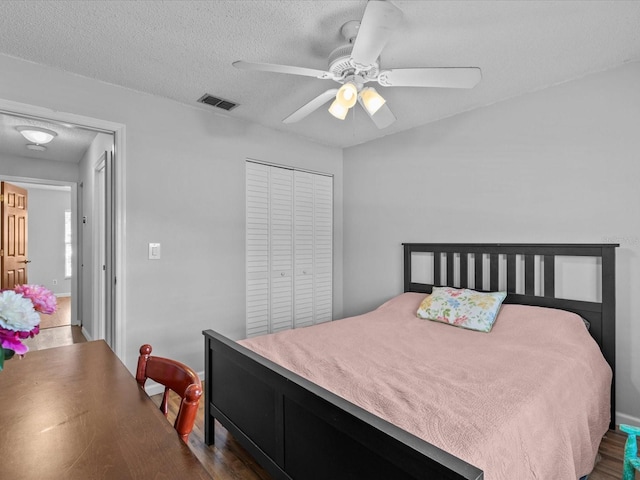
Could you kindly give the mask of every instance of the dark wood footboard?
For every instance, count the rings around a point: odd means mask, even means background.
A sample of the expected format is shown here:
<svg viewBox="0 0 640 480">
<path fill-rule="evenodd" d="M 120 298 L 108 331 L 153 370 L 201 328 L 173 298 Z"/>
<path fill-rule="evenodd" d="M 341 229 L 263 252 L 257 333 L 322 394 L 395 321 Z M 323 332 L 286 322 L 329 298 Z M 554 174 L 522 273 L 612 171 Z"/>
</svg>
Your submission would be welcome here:
<svg viewBox="0 0 640 480">
<path fill-rule="evenodd" d="M 380 480 L 423 479 L 483 479 L 482 471 L 287 370 L 214 331 L 203 331 L 205 338 L 205 441 L 209 446 L 214 440 L 214 419 L 218 420 L 254 457 L 268 471 L 277 479 L 327 480 L 354 479 Z"/>
</svg>

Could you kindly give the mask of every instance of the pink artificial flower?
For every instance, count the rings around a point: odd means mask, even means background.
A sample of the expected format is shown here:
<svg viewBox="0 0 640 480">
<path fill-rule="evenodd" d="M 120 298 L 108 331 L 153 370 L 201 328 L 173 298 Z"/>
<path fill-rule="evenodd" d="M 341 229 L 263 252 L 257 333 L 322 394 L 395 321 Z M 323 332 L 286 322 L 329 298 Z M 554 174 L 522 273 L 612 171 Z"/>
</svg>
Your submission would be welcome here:
<svg viewBox="0 0 640 480">
<path fill-rule="evenodd" d="M 56 298 L 51 291 L 40 285 L 18 285 L 12 290 L 0 290 L 0 347 L 12 351 L 21 356 L 27 353 L 28 347 L 21 342 L 26 339 L 32 338 L 39 333 L 40 317 L 38 313 L 51 314 L 56 311 Z"/>
<path fill-rule="evenodd" d="M 18 338 L 22 339 L 33 338 L 35 337 L 35 335 L 39 334 L 39 324 L 32 329 L 32 330 L 28 332 L 22 331 L 16 332 Z"/>
<path fill-rule="evenodd" d="M 3 348 L 13 350 L 16 354 L 20 355 L 24 355 L 28 351 L 28 347 L 21 342 L 19 333 L 0 327 L 0 346 Z M 28 332 L 19 332 L 22 333 L 27 333 L 28 336 Z"/>
<path fill-rule="evenodd" d="M 23 295 L 23 297 L 30 299 L 33 304 L 36 311 L 45 314 L 52 314 L 56 311 L 57 305 L 55 295 L 48 289 L 40 285 L 16 285 L 14 291 Z"/>
</svg>

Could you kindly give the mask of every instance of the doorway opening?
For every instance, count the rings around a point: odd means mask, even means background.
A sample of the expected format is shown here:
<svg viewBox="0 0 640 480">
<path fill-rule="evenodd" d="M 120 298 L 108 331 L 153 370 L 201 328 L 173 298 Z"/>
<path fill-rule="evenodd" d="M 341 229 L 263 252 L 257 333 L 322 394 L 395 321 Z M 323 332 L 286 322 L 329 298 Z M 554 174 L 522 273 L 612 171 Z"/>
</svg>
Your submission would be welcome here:
<svg viewBox="0 0 640 480">
<path fill-rule="evenodd" d="M 48 126 L 58 133 L 56 148 L 63 148 L 64 133 L 92 132 L 93 138 L 79 161 L 73 165 L 67 162 L 35 155 L 31 152 L 14 150 L 24 147 L 24 142 L 9 153 L 0 148 L 0 179 L 37 188 L 67 189 L 70 198 L 71 239 L 70 243 L 71 259 L 69 286 L 71 301 L 71 322 L 82 326 L 84 335 L 90 340 L 104 339 L 121 359 L 125 362 L 123 304 L 124 276 L 117 273 L 122 272 L 124 253 L 121 227 L 124 213 L 124 154 L 124 126 L 101 120 L 53 111 L 0 99 L 0 120 L 8 117 L 29 125 Z M 7 145 L 13 138 L 20 139 L 15 130 L 2 121 L 0 125 L 0 143 Z M 60 282 L 59 278 L 37 278 L 29 278 L 29 283 L 49 284 L 54 281 Z M 64 249 L 59 255 L 66 255 Z"/>
<path fill-rule="evenodd" d="M 58 185 L 17 181 L 12 177 L 9 182 L 7 178 L 0 177 L 2 187 L 3 197 L 8 195 L 22 198 L 22 202 L 3 201 L 2 209 L 2 244 L 0 258 L 0 267 L 2 271 L 2 289 L 12 289 L 17 284 L 34 284 L 46 286 L 57 298 L 58 307 L 56 312 L 50 315 L 41 315 L 40 330 L 62 326 L 79 325 L 81 318 L 71 306 L 76 304 L 72 296 L 71 282 L 75 274 L 73 263 L 73 253 L 76 249 L 73 240 L 75 236 L 71 213 L 78 209 L 71 200 L 76 190 L 71 183 Z"/>
</svg>

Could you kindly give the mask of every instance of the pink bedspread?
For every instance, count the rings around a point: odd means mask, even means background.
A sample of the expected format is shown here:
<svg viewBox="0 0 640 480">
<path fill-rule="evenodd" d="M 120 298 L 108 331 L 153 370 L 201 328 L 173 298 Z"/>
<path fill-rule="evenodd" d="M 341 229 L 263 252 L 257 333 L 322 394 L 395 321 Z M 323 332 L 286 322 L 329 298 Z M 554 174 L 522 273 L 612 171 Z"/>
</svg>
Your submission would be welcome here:
<svg viewBox="0 0 640 480">
<path fill-rule="evenodd" d="M 424 294 L 404 293 L 368 314 L 314 326 L 245 340 L 240 343 L 250 349 L 421 438 L 482 469 L 487 480 L 561 479 L 574 480 L 592 471 L 598 447 L 609 425 L 611 370 L 579 317 L 571 313 L 531 306 L 503 305 L 491 333 L 481 333 L 416 318 L 415 313 Z"/>
</svg>

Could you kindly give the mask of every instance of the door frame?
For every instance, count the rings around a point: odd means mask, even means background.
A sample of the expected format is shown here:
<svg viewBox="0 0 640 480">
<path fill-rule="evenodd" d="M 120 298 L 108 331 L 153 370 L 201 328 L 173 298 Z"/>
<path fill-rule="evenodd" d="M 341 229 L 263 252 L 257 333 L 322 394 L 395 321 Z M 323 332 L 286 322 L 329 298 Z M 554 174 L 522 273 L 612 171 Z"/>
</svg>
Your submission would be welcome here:
<svg viewBox="0 0 640 480">
<path fill-rule="evenodd" d="M 109 279 L 115 297 L 113 303 L 114 351 L 125 365 L 127 356 L 126 341 L 126 269 L 126 251 L 124 237 L 124 227 L 126 223 L 126 166 L 125 125 L 109 121 L 66 112 L 61 112 L 46 108 L 12 101 L 0 98 L 0 111 L 7 114 L 33 117 L 60 123 L 67 123 L 113 134 L 114 139 L 112 156 L 117 166 L 114 170 L 113 193 L 115 204 L 113 215 L 113 225 L 114 229 L 112 249 L 115 253 L 115 259 L 112 278 Z M 72 196 L 72 201 L 77 201 L 77 194 Z"/>
<path fill-rule="evenodd" d="M 106 278 L 106 272 L 104 268 L 106 264 L 106 236 L 105 232 L 106 208 L 106 158 L 107 152 L 104 152 L 93 165 L 92 171 L 94 178 L 94 191 L 93 232 L 91 232 L 94 249 L 92 278 L 93 280 L 93 299 L 94 331 L 100 336 L 106 337 L 105 323 L 106 313 L 105 303 L 106 299 L 104 293 Z"/>
</svg>

